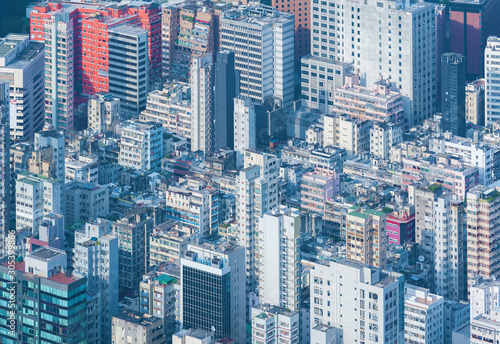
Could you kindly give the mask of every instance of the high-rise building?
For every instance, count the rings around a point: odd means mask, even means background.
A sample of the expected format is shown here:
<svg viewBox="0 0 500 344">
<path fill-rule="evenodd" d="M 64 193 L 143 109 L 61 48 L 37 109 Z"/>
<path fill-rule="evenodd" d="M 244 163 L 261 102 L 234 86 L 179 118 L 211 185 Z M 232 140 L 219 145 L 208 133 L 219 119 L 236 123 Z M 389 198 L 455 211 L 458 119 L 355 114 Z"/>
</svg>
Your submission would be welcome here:
<svg viewBox="0 0 500 344">
<path fill-rule="evenodd" d="M 485 50 L 485 111 L 485 124 L 488 125 L 500 119 L 500 105 L 496 104 L 500 102 L 500 92 L 497 88 L 496 84 L 500 82 L 500 66 L 497 65 L 500 63 L 500 38 L 492 36 L 488 38 Z"/>
<path fill-rule="evenodd" d="M 492 35 L 498 35 L 500 29 L 500 25 L 497 19 L 500 17 L 500 3 L 496 0 L 484 0 L 470 1 L 454 0 L 449 2 L 449 17 L 450 51 L 461 54 L 465 57 L 467 74 L 467 79 L 470 80 L 484 75 L 484 52 L 487 45 L 487 39 Z"/>
<path fill-rule="evenodd" d="M 100 92 L 110 92 L 121 99 L 123 111 L 137 112 L 145 107 L 148 81 L 161 77 L 161 16 L 159 4 L 141 3 L 137 5 L 115 5 L 51 2 L 34 7 L 30 15 L 30 25 L 31 39 L 45 42 L 46 60 L 46 74 L 47 78 L 45 88 L 46 112 L 46 124 L 56 128 L 73 129 L 75 104 L 83 101 L 77 97 L 81 93 L 93 95 Z M 127 59 L 122 58 L 123 51 L 127 51 Z M 127 78 L 123 78 L 125 69 Z"/>
<path fill-rule="evenodd" d="M 166 196 L 166 210 L 167 218 L 176 220 L 183 224 L 192 226 L 194 232 L 198 235 L 208 235 L 216 232 L 219 224 L 219 193 L 217 189 L 206 185 L 203 180 L 192 179 L 182 180 L 176 185 L 170 185 L 165 192 Z"/>
<path fill-rule="evenodd" d="M 485 125 L 485 79 L 478 79 L 467 84 L 466 89 L 466 119 L 467 121 L 477 125 Z"/>
<path fill-rule="evenodd" d="M 206 7 L 206 3 L 202 7 L 192 3 L 175 3 L 164 5 L 162 9 L 162 55 L 163 69 L 162 73 L 163 77 L 188 82 L 191 76 L 190 69 L 191 64 L 194 58 L 207 54 L 212 55 L 215 51 L 215 41 L 217 34 L 218 28 L 216 24 L 216 16 L 212 8 Z"/>
<path fill-rule="evenodd" d="M 278 11 L 294 14 L 295 18 L 294 26 L 295 28 L 295 62 L 300 61 L 300 59 L 310 53 L 311 41 L 311 19 L 310 14 L 311 4 L 311 0 L 303 0 L 299 1 L 295 0 L 288 2 L 281 2 L 278 0 L 268 0 L 262 3 L 270 2 Z"/>
<path fill-rule="evenodd" d="M 154 122 L 140 122 L 132 120 L 128 120 L 121 124 L 122 129 L 121 134 L 119 164 L 125 167 L 130 167 L 138 170 L 151 171 L 161 171 L 161 161 L 163 157 L 163 126 Z"/>
<path fill-rule="evenodd" d="M 109 29 L 109 62 L 108 66 L 109 80 L 109 84 L 108 91 L 114 96 L 120 99 L 120 110 L 128 116 L 136 116 L 140 111 L 145 109 L 147 98 L 149 69 L 151 68 L 149 64 L 147 51 L 148 41 L 148 30 L 127 25 L 123 25 Z M 124 54 L 127 58 L 123 58 Z"/>
<path fill-rule="evenodd" d="M 402 127 L 395 124 L 388 122 L 390 123 L 374 123 L 370 131 L 370 153 L 377 157 L 384 159 L 388 159 L 390 155 L 390 151 L 393 146 L 403 141 L 403 134 Z"/>
<path fill-rule="evenodd" d="M 372 267 L 368 267 L 360 262 L 344 259 L 336 262 L 332 261 L 319 261 L 311 264 L 310 275 L 310 328 L 320 324 L 329 324 L 337 329 L 335 343 L 373 343 L 377 342 L 392 343 L 404 343 L 404 276 L 398 273 L 387 271 Z"/>
<path fill-rule="evenodd" d="M 432 271 L 428 286 L 435 293 L 451 300 L 461 300 L 466 299 L 466 290 L 463 282 L 466 277 L 466 255 L 471 258 L 470 251 L 466 253 L 465 249 L 468 237 L 465 236 L 465 211 L 463 202 L 457 199 L 455 195 L 443 190 L 441 186 L 434 184 L 428 187 L 419 188 L 415 192 L 416 231 L 415 242 L 419 244 L 420 250 L 419 254 L 423 255 L 432 266 Z"/>
<path fill-rule="evenodd" d="M 300 263 L 301 259 L 300 248 L 300 239 L 301 217 L 300 212 L 296 209 L 280 206 L 263 215 L 259 223 L 257 250 L 256 256 L 258 261 L 259 296 L 261 304 L 268 304 L 296 311 L 300 309 L 301 300 L 300 299 Z"/>
<path fill-rule="evenodd" d="M 235 56 L 233 51 L 227 50 L 222 50 L 217 52 L 215 65 L 214 78 L 214 109 L 213 113 L 214 127 L 214 151 L 227 148 L 234 149 L 234 99 L 239 93 L 239 73 L 235 68 Z"/>
<path fill-rule="evenodd" d="M 44 63 L 44 46 L 42 42 L 30 41 L 29 35 L 8 34 L 5 38 L 0 39 L 0 47 L 2 47 L 2 52 L 0 58 L 0 80 L 8 81 L 10 85 L 11 110 L 10 127 L 10 134 L 12 139 L 16 140 L 21 139 L 32 140 L 35 132 L 41 130 L 44 124 L 44 72 L 45 68 Z"/>
<path fill-rule="evenodd" d="M 10 114 L 9 83 L 4 81 L 0 80 L 0 178 L 0 248 L 1 246 L 0 254 L 4 255 L 7 245 L 6 240 L 11 226 L 10 219 L 11 197 L 11 177 L 10 144 Z"/>
<path fill-rule="evenodd" d="M 146 108 L 139 116 L 140 122 L 157 122 L 162 124 L 164 128 L 170 132 L 181 136 L 187 139 L 191 139 L 191 124 L 192 120 L 191 111 L 191 87 L 184 83 L 177 82 L 173 82 L 162 90 L 156 90 L 149 93 Z"/>
<path fill-rule="evenodd" d="M 243 163 L 243 155 L 245 150 L 252 149 L 256 149 L 257 139 L 257 117 L 257 105 L 249 98 L 243 98 L 239 96 L 234 99 L 234 149 L 237 155 L 236 163 L 239 168 Z"/>
<path fill-rule="evenodd" d="M 55 178 L 65 182 L 65 138 L 63 132 L 51 131 L 42 131 L 35 133 L 34 147 L 34 151 L 39 150 L 45 147 L 52 147 L 52 153 L 53 157 L 52 160 L 55 166 L 56 171 Z"/>
<path fill-rule="evenodd" d="M 405 319 L 405 342 L 418 344 L 443 343 L 444 339 L 444 297 L 429 293 L 429 289 L 421 288 L 406 284 L 405 287 L 404 315 Z"/>
<path fill-rule="evenodd" d="M 246 248 L 247 264 L 247 281 L 250 291 L 257 290 L 259 283 L 257 276 L 259 269 L 259 264 L 257 255 L 258 241 L 259 238 L 255 234 L 258 229 L 260 219 L 264 214 L 278 206 L 279 199 L 278 194 L 279 162 L 278 158 L 274 155 L 250 150 L 244 152 L 244 169 L 236 177 L 236 184 L 238 188 L 236 192 L 236 219 L 239 232 L 237 235 L 237 241 L 239 245 Z"/>
<path fill-rule="evenodd" d="M 16 228 L 30 227 L 35 235 L 38 231 L 44 215 L 48 215 L 54 213 L 61 214 L 65 214 L 64 189 L 64 181 L 56 179 L 48 178 L 28 172 L 18 173 L 16 184 Z"/>
<path fill-rule="evenodd" d="M 163 319 L 165 335 L 168 339 L 179 327 L 176 321 L 176 311 L 179 312 L 178 302 L 176 298 L 178 294 L 179 283 L 178 279 L 168 275 L 156 272 L 151 272 L 144 275 L 143 279 L 140 283 L 140 291 L 139 310 L 144 313 Z"/>
<path fill-rule="evenodd" d="M 472 319 L 479 315 L 484 314 L 489 315 L 495 307 L 500 307 L 500 281 L 480 278 L 476 278 L 470 285 L 470 319 Z"/>
<path fill-rule="evenodd" d="M 213 86 L 214 81 L 213 74 L 214 70 L 212 54 L 208 54 L 193 58 L 191 68 L 191 124 L 191 150 L 194 152 L 201 151 L 206 155 L 213 151 L 214 130 L 213 115 L 214 117 L 213 107 L 214 93 Z"/>
<path fill-rule="evenodd" d="M 475 344 L 490 343 L 499 340 L 500 336 L 500 307 L 495 307 L 490 314 L 479 315 L 471 319 L 470 329 L 470 335 L 469 339 L 471 344 Z"/>
<path fill-rule="evenodd" d="M 470 297 L 471 285 L 472 281 L 477 277 L 482 277 L 486 279 L 498 278 L 500 269 L 499 262 L 496 258 L 499 253 L 497 243 L 494 238 L 499 225 L 499 218 L 495 215 L 500 205 L 500 191 L 495 188 L 489 188 L 482 185 L 478 185 L 470 190 L 467 194 L 467 289 Z"/>
<path fill-rule="evenodd" d="M 308 55 L 301 59 L 301 93 L 302 103 L 312 109 L 316 109 L 324 113 L 329 113 L 333 112 L 336 93 L 336 89 L 345 85 L 347 76 L 353 72 L 353 68 L 352 63 L 337 61 L 317 56 Z"/>
<path fill-rule="evenodd" d="M 252 308 L 251 316 L 252 330 L 252 344 L 269 343 L 299 343 L 300 339 L 300 313 L 295 310 L 291 310 L 274 306 L 264 305 L 260 305 Z"/>
<path fill-rule="evenodd" d="M 94 96 L 88 102 L 88 128 L 93 130 L 100 134 L 108 131 L 112 131 L 112 125 L 115 121 L 120 119 L 120 99 L 114 97 L 110 94 L 101 93 Z"/>
<path fill-rule="evenodd" d="M 7 266 L 5 262 L 0 265 L 0 280 L 2 284 L 11 286 L 14 282 L 16 303 L 26 306 L 19 308 L 15 307 L 15 330 L 11 331 L 6 320 L 0 324 L 0 342 L 14 344 L 20 341 L 35 342 L 51 341 L 61 343 L 86 343 L 87 337 L 87 298 L 86 277 L 67 274 L 67 256 L 64 251 L 47 247 L 41 247 L 24 257 L 24 261 L 16 263 L 14 270 Z M 7 320 L 9 310 L 8 305 L 12 295 L 4 291 L 0 296 L 0 300 L 5 306 L 3 318 Z"/>
<path fill-rule="evenodd" d="M 464 56 L 456 53 L 446 53 L 441 56 L 441 110 L 442 114 L 441 123 L 441 128 L 444 132 L 449 131 L 454 135 L 465 137 L 466 129 L 465 101 L 466 73 L 466 68 Z"/>
<path fill-rule="evenodd" d="M 87 277 L 87 307 L 88 311 L 87 326 L 87 343 L 92 344 L 111 343 L 111 317 L 118 312 L 118 239 L 110 235 L 112 222 L 98 218 L 87 223 L 83 232 L 75 231 L 75 236 L 73 254 L 73 272 Z"/>
<path fill-rule="evenodd" d="M 84 223 L 91 219 L 94 219 L 100 217 L 106 217 L 109 213 L 109 187 L 88 182 L 72 181 L 65 185 L 64 203 L 65 207 L 65 219 L 67 223 L 75 223 L 77 222 Z"/>
<path fill-rule="evenodd" d="M 358 261 L 366 265 L 382 268 L 386 268 L 386 251 L 387 245 L 386 222 L 386 214 L 381 212 L 370 209 L 358 209 L 354 207 L 347 213 L 346 238 L 346 256 L 348 259 Z"/>
<path fill-rule="evenodd" d="M 344 148 L 347 152 L 348 157 L 365 152 L 369 152 L 370 146 L 370 130 L 371 122 L 367 120 L 357 119 L 345 114 L 339 114 L 332 114 L 324 115 L 324 139 L 323 146 L 334 146 Z"/>
<path fill-rule="evenodd" d="M 247 297 L 245 287 L 245 252 L 244 248 L 228 244 L 213 245 L 207 244 L 189 245 L 181 262 L 181 303 L 182 323 L 184 328 L 194 328 L 214 332 L 217 339 L 227 337 L 235 340 L 239 343 L 244 343 L 246 339 L 246 301 Z"/>
<path fill-rule="evenodd" d="M 140 282 L 148 268 L 149 247 L 148 242 L 153 230 L 154 221 L 143 209 L 138 209 L 130 212 L 113 224 L 113 230 L 112 235 L 118 238 L 119 256 L 118 262 L 119 272 L 119 289 L 137 293 L 139 290 Z"/>
<path fill-rule="evenodd" d="M 279 12 L 271 6 L 260 5 L 241 8 L 236 8 L 222 12 L 220 22 L 220 48 L 234 51 L 235 57 L 235 68 L 240 74 L 240 96 L 244 98 L 250 98 L 258 103 L 262 103 L 271 96 L 285 108 L 291 108 L 294 100 L 294 18 L 293 14 Z"/>
<path fill-rule="evenodd" d="M 312 26 L 311 55 L 351 63 L 354 68 L 361 70 L 362 85 L 370 87 L 380 79 L 380 75 L 389 78 L 394 89 L 399 90 L 403 99 L 405 126 L 413 126 L 434 115 L 436 105 L 435 46 L 435 5 L 421 2 L 417 3 L 370 0 L 360 3 L 349 0 L 338 0 L 334 2 L 321 2 L 312 4 Z M 331 9 L 334 4 L 337 10 Z"/>
<path fill-rule="evenodd" d="M 112 343 L 124 343 L 131 342 L 135 339 L 140 339 L 140 344 L 166 344 L 167 340 L 164 335 L 163 320 L 161 318 L 133 310 L 126 310 L 112 316 L 112 330 L 111 335 L 112 339 Z"/>
</svg>

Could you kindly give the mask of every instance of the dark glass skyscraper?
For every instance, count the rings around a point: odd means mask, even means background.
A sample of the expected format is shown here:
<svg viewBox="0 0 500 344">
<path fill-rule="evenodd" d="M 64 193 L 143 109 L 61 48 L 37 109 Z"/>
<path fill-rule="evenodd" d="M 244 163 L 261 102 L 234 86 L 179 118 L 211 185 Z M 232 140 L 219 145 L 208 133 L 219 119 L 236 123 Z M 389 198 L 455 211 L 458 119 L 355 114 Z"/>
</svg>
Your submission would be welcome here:
<svg viewBox="0 0 500 344">
<path fill-rule="evenodd" d="M 234 339 L 238 342 L 244 342 L 246 334 L 245 330 L 246 318 L 245 265 L 245 252 L 244 248 L 228 244 L 214 245 L 202 244 L 200 245 L 188 245 L 187 250 L 181 259 L 181 284 L 182 324 L 184 329 L 198 329 L 214 332 L 216 338 L 220 339 L 226 337 Z"/>
<path fill-rule="evenodd" d="M 215 65 L 214 107 L 214 152 L 226 148 L 234 149 L 234 99 L 239 93 L 239 74 L 235 67 L 235 63 L 234 52 L 227 50 L 222 50 L 217 53 Z"/>
<path fill-rule="evenodd" d="M 441 127 L 443 131 L 449 131 L 455 135 L 465 137 L 466 129 L 465 104 L 466 67 L 464 55 L 456 53 L 444 53 L 441 58 L 441 108 L 442 112 Z"/>
</svg>

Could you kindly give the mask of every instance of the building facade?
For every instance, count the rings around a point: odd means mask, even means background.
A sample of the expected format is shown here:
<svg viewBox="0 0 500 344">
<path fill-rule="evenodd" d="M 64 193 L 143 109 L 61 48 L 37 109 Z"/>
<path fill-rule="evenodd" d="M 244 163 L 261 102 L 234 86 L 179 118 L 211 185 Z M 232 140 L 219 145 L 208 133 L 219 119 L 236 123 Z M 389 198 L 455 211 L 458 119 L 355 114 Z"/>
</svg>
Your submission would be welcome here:
<svg viewBox="0 0 500 344">
<path fill-rule="evenodd" d="M 259 223 L 259 240 L 257 244 L 258 259 L 259 263 L 258 279 L 260 280 L 259 287 L 260 304 L 268 304 L 281 307 L 295 311 L 299 310 L 301 302 L 300 297 L 300 269 L 299 269 L 301 258 L 299 246 L 301 241 L 300 237 L 301 219 L 300 212 L 296 209 L 281 206 L 263 215 Z"/>
<path fill-rule="evenodd" d="M 9 82 L 10 86 L 11 114 L 10 123 L 10 135 L 13 140 L 17 140 L 22 138 L 33 139 L 35 132 L 41 130 L 44 124 L 44 69 L 44 46 L 42 42 L 30 41 L 29 35 L 8 34 L 5 38 L 0 39 L 0 47 L 4 48 L 8 51 L 2 53 L 0 57 L 0 71 L 1 79 Z"/>
<path fill-rule="evenodd" d="M 214 330 L 216 339 L 227 337 L 242 343 L 246 340 L 245 328 L 246 324 L 245 257 L 244 248 L 228 244 L 224 244 L 217 246 L 206 244 L 200 245 L 189 245 L 181 261 L 181 303 L 182 323 L 185 328 L 193 328 L 210 331 Z"/>
<path fill-rule="evenodd" d="M 285 108 L 292 108 L 294 97 L 294 19 L 293 14 L 281 12 L 272 7 L 260 5 L 228 10 L 221 14 L 220 23 L 220 48 L 235 51 L 235 66 L 240 75 L 240 96 L 250 98 L 258 103 L 262 103 L 271 96 Z"/>
<path fill-rule="evenodd" d="M 403 98 L 403 102 L 405 125 L 410 127 L 432 117 L 436 104 L 436 87 L 434 62 L 435 54 L 435 10 L 434 5 L 422 3 L 410 3 L 387 1 L 367 1 L 363 3 L 356 3 L 350 0 L 340 0 L 333 2 L 312 3 L 312 30 L 311 55 L 334 60 L 353 63 L 355 69 L 360 68 L 362 85 L 370 87 L 380 79 L 380 75 L 389 78 L 394 89 L 398 90 Z M 332 4 L 338 8 L 333 10 Z M 421 37 L 419 41 L 416 37 Z"/>
<path fill-rule="evenodd" d="M 466 123 L 465 104 L 466 100 L 465 96 L 466 78 L 466 64 L 464 56 L 456 53 L 446 53 L 441 56 L 441 110 L 442 114 L 441 123 L 441 128 L 444 132 L 449 131 L 454 135 L 465 137 L 466 127 Z"/>
</svg>

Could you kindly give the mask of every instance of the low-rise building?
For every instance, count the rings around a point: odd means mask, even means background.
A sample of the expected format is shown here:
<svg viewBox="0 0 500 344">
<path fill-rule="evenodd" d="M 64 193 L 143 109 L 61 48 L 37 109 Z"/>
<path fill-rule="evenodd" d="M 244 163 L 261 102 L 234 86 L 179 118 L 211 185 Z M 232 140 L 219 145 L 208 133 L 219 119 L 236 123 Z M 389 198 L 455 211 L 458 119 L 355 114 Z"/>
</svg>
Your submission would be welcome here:
<svg viewBox="0 0 500 344">
<path fill-rule="evenodd" d="M 301 192 L 301 207 L 304 209 L 314 213 L 323 214 L 325 209 L 325 203 L 333 199 L 340 191 L 340 177 L 338 172 L 334 170 L 321 169 L 317 168 L 315 171 L 306 173 L 302 177 L 300 192 Z"/>
<path fill-rule="evenodd" d="M 163 319 L 158 317 L 131 310 L 127 310 L 117 314 L 112 317 L 112 343 L 125 343 L 130 342 L 134 339 L 140 338 L 141 344 L 166 344 L 166 337 L 164 336 Z"/>
</svg>

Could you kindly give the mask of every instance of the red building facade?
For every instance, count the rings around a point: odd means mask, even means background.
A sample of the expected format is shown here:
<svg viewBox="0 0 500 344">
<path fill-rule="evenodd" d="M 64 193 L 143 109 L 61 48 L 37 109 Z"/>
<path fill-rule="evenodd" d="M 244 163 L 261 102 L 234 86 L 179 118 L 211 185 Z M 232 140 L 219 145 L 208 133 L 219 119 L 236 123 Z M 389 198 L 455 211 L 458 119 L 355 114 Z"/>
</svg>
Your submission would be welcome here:
<svg viewBox="0 0 500 344">
<path fill-rule="evenodd" d="M 67 16 L 67 20 L 73 25 L 74 39 L 74 74 L 75 94 L 83 93 L 93 95 L 99 92 L 109 92 L 109 43 L 108 29 L 122 25 L 128 25 L 145 29 L 148 35 L 149 77 L 151 81 L 161 77 L 161 8 L 156 4 L 151 4 L 134 7 L 127 5 L 111 5 L 107 6 L 90 4 L 84 4 L 59 2 L 36 6 L 30 16 L 30 35 L 33 40 L 43 41 L 47 39 L 44 35 L 44 25 L 52 20 L 54 16 Z"/>
</svg>

